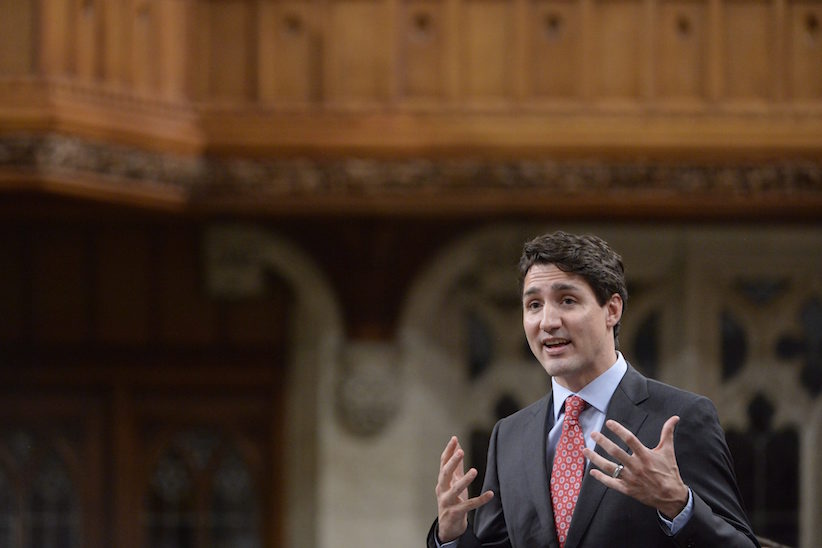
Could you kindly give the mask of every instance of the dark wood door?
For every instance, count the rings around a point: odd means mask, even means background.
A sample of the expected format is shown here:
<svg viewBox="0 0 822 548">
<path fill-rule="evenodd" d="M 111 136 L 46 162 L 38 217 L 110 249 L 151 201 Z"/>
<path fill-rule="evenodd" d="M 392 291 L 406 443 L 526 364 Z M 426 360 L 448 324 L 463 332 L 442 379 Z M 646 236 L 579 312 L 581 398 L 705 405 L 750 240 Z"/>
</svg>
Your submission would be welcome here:
<svg viewBox="0 0 822 548">
<path fill-rule="evenodd" d="M 4 225 L 0 231 L 0 489 L 0 546 L 19 548 L 106 548 L 213 548 L 241 546 L 271 548 L 281 545 L 282 407 L 292 296 L 285 282 L 272 276 L 263 294 L 245 300 L 219 301 L 203 292 L 198 226 L 182 223 L 118 222 L 21 222 Z"/>
</svg>

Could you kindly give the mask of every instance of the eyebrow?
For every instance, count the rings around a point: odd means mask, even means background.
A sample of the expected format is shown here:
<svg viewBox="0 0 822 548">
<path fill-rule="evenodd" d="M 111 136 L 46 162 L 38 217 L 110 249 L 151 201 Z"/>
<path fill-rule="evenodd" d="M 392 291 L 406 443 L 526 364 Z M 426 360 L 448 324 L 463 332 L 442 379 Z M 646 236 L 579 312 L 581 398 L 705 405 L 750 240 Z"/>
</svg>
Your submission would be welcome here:
<svg viewBox="0 0 822 548">
<path fill-rule="evenodd" d="M 563 282 L 557 282 L 551 285 L 551 290 L 556 292 L 569 291 L 578 291 L 580 290 L 579 286 L 571 283 Z M 539 288 L 532 287 L 523 292 L 523 297 L 531 296 L 540 292 Z"/>
<path fill-rule="evenodd" d="M 552 285 L 551 288 L 554 291 L 577 291 L 581 288 L 576 284 L 564 282 L 557 282 Z"/>
</svg>

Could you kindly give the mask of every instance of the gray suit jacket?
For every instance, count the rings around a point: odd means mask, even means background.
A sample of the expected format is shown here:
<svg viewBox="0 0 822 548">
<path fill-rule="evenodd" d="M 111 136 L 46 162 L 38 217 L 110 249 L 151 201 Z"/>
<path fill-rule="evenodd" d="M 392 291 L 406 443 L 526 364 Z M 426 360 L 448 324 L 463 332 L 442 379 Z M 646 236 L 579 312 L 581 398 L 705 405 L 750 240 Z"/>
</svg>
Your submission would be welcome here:
<svg viewBox="0 0 822 548">
<path fill-rule="evenodd" d="M 742 507 L 730 456 L 714 405 L 708 399 L 644 377 L 630 366 L 610 401 L 606 418 L 616 420 L 636 435 L 645 446 L 654 447 L 658 444 L 663 423 L 674 414 L 680 416 L 673 441 L 682 480 L 691 488 L 694 500 L 693 513 L 685 527 L 674 536 L 667 535 L 660 524 L 656 510 L 606 487 L 586 473 L 570 527 L 565 547 L 635 547 L 639 548 L 681 546 L 742 547 L 759 546 Z M 552 398 L 551 393 L 534 404 L 498 422 L 491 435 L 483 491 L 491 490 L 496 494 L 489 503 L 477 510 L 473 524 L 460 539 L 459 548 L 558 548 L 549 489 L 550 465 L 546 458 L 547 433 L 553 425 Z M 627 451 L 625 444 L 606 428 L 603 433 Z M 434 548 L 435 522 L 428 534 L 428 547 Z M 596 452 L 611 459 L 598 445 Z"/>
</svg>

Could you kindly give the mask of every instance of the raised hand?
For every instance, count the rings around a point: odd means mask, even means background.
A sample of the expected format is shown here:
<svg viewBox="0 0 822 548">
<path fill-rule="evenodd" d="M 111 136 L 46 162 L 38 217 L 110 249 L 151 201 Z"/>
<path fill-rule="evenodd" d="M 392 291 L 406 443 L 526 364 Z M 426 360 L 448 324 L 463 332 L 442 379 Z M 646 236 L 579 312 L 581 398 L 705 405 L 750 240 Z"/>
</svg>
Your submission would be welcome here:
<svg viewBox="0 0 822 548">
<path fill-rule="evenodd" d="M 633 454 L 629 454 L 599 432 L 592 434 L 592 439 L 623 467 L 614 478 L 618 465 L 586 448 L 583 453 L 599 470 L 591 468 L 591 475 L 608 487 L 633 498 L 658 510 L 664 516 L 673 520 L 686 506 L 689 495 L 688 488 L 681 479 L 674 450 L 674 429 L 679 420 L 679 416 L 672 416 L 663 424 L 659 444 L 653 449 L 646 447 L 628 430 L 616 421 L 610 420 L 606 422 L 606 426 L 626 443 Z"/>
<path fill-rule="evenodd" d="M 463 465 L 464 453 L 456 436 L 452 436 L 441 455 L 438 479 L 435 490 L 438 506 L 438 536 L 441 543 L 449 542 L 461 536 L 467 528 L 467 516 L 468 512 L 485 504 L 491 500 L 494 495 L 492 491 L 486 491 L 477 497 L 469 498 L 467 488 L 477 476 L 477 470 L 473 467 L 465 474 Z"/>
</svg>

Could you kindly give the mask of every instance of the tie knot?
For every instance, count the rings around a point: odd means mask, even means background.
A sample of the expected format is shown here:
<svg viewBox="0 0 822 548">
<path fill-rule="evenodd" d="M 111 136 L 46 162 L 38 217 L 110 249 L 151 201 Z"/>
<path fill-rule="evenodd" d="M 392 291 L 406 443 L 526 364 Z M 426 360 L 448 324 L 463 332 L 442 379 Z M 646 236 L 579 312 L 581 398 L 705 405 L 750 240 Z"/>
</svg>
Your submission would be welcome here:
<svg viewBox="0 0 822 548">
<path fill-rule="evenodd" d="M 565 406 L 566 420 L 574 422 L 578 422 L 580 414 L 588 404 L 583 399 L 576 395 L 572 395 L 567 398 L 565 402 Z"/>
</svg>

